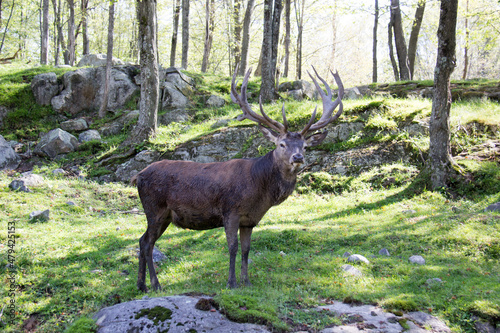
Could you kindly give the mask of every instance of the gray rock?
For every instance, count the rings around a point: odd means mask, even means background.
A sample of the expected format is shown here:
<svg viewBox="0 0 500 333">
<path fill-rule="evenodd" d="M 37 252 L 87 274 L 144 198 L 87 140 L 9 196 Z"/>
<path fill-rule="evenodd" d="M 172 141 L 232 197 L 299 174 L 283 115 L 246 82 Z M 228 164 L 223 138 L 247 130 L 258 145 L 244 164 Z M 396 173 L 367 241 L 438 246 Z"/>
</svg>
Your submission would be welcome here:
<svg viewBox="0 0 500 333">
<path fill-rule="evenodd" d="M 354 255 L 349 256 L 347 260 L 349 261 L 347 262 L 361 262 L 367 264 L 369 264 L 369 262 L 367 258 L 361 255 L 357 254 L 352 254 Z"/>
<path fill-rule="evenodd" d="M 416 214 L 418 212 L 415 210 L 405 210 L 401 213 L 408 215 Z"/>
<path fill-rule="evenodd" d="M 163 109 L 184 109 L 190 106 L 190 101 L 182 92 L 178 90 L 174 84 L 169 82 L 165 82 L 163 88 L 163 94 L 161 104 Z"/>
<path fill-rule="evenodd" d="M 207 100 L 205 103 L 206 106 L 209 107 L 217 108 L 222 107 L 226 104 L 226 102 L 222 97 L 215 95 L 211 95 Z"/>
<path fill-rule="evenodd" d="M 427 279 L 425 285 L 429 287 L 431 287 L 442 284 L 444 282 L 439 278 L 429 278 L 431 279 Z"/>
<path fill-rule="evenodd" d="M 106 66 L 107 60 L 107 55 L 105 54 L 89 54 L 87 55 L 83 55 L 79 62 L 78 61 L 77 67 L 83 67 L 90 66 L 97 67 L 102 66 Z M 113 57 L 112 62 L 113 67 L 114 66 L 123 65 L 126 64 L 121 60 L 117 58 Z"/>
<path fill-rule="evenodd" d="M 19 165 L 21 160 L 18 154 L 14 150 L 11 146 L 4 138 L 1 134 L 0 137 L 0 170 L 9 170 L 16 169 Z"/>
<path fill-rule="evenodd" d="M 176 109 L 176 110 L 169 111 L 166 113 L 158 117 L 158 123 L 163 125 L 167 125 L 174 122 L 179 123 L 185 122 L 189 120 L 189 114 L 184 110 L 180 109 Z"/>
<path fill-rule="evenodd" d="M 158 248 L 154 247 L 152 256 L 153 258 L 153 262 L 155 262 L 155 263 L 163 261 L 167 259 L 166 255 L 163 254 Z"/>
<path fill-rule="evenodd" d="M 425 260 L 422 256 L 418 255 L 414 255 L 409 258 L 409 262 L 412 263 L 420 265 L 424 265 L 425 264 Z"/>
<path fill-rule="evenodd" d="M 194 88 L 194 83 L 193 79 L 186 75 L 178 68 L 172 67 L 165 70 L 165 81 L 172 84 L 173 86 L 185 96 L 188 97 L 192 96 L 194 93 L 193 86 Z"/>
<path fill-rule="evenodd" d="M 183 296 L 168 296 L 170 297 L 146 298 L 118 304 L 102 309 L 93 317 L 98 325 L 97 333 L 134 332 L 151 333 L 161 331 L 172 333 L 199 332 L 208 332 L 227 333 L 238 332 L 261 333 L 269 332 L 266 327 L 254 324 L 231 322 L 217 310 L 209 311 L 196 310 L 195 306 L 201 297 Z M 147 310 L 140 311 L 144 309 L 153 309 L 156 308 L 166 315 L 162 319 L 157 319 L 155 324 L 153 316 L 147 316 Z"/>
<path fill-rule="evenodd" d="M 485 211 L 500 212 L 500 202 L 496 203 L 495 203 L 488 206 L 485 210 Z"/>
<path fill-rule="evenodd" d="M 344 90 L 344 95 L 343 99 L 352 99 L 350 100 L 359 99 L 363 97 L 363 96 L 357 87 L 352 87 L 354 88 L 349 88 Z"/>
<path fill-rule="evenodd" d="M 327 140 L 335 142 L 346 141 L 354 135 L 362 131 L 365 127 L 364 123 L 358 122 L 353 122 L 351 123 L 341 123 L 332 128 L 329 132 L 327 136 Z"/>
<path fill-rule="evenodd" d="M 72 119 L 65 121 L 60 124 L 60 128 L 66 131 L 82 131 L 88 129 L 88 124 L 86 120 L 82 118 L 77 118 L 79 119 Z"/>
<path fill-rule="evenodd" d="M 474 321 L 474 326 L 477 333 L 498 333 L 500 332 L 500 328 L 496 328 L 490 323 L 489 322 L 479 318 L 475 316 L 471 317 Z"/>
<path fill-rule="evenodd" d="M 362 276 L 362 272 L 356 268 L 351 265 L 347 264 L 346 264 L 341 267 L 346 273 L 347 273 L 354 276 Z"/>
<path fill-rule="evenodd" d="M 31 83 L 31 89 L 34 95 L 36 103 L 42 105 L 50 105 L 53 97 L 59 93 L 59 85 L 57 82 L 57 77 L 55 73 L 51 72 L 52 73 L 45 73 L 36 75 L 33 79 Z"/>
<path fill-rule="evenodd" d="M 79 135 L 78 139 L 80 143 L 87 142 L 93 140 L 101 140 L 101 137 L 98 131 L 96 130 L 87 130 Z"/>
<path fill-rule="evenodd" d="M 116 122 L 108 125 L 106 125 L 100 128 L 100 132 L 104 137 L 109 136 L 117 135 L 120 134 L 123 128 L 123 125 L 119 123 Z"/>
<path fill-rule="evenodd" d="M 231 120 L 229 119 L 221 119 L 217 121 L 210 127 L 213 129 L 222 128 L 220 127 L 225 127 L 229 124 Z"/>
<path fill-rule="evenodd" d="M 381 249 L 378 253 L 380 255 L 386 256 L 390 256 L 390 255 L 389 251 L 385 248 Z"/>
<path fill-rule="evenodd" d="M 134 110 L 132 111 L 127 112 L 121 117 L 120 122 L 124 125 L 136 120 L 139 118 L 140 112 L 139 110 Z"/>
<path fill-rule="evenodd" d="M 24 184 L 24 181 L 20 180 L 14 180 L 9 184 L 9 188 L 14 191 L 19 191 L 29 193 L 33 192 Z"/>
<path fill-rule="evenodd" d="M 16 179 L 19 180 L 23 182 L 25 186 L 33 187 L 42 186 L 44 183 L 44 179 L 41 175 L 30 173 L 32 172 L 26 172 L 20 175 L 22 176 Z"/>
<path fill-rule="evenodd" d="M 33 211 L 29 216 L 31 222 L 45 222 L 49 220 L 49 215 L 50 211 L 47 209 L 48 210 L 40 211 Z"/>
<path fill-rule="evenodd" d="M 74 71 L 68 72 L 63 75 L 63 82 L 64 90 L 58 95 L 52 98 L 51 104 L 57 112 L 75 115 L 83 111 L 98 111 L 101 105 L 103 97 L 105 80 L 105 67 L 98 67 L 94 68 L 81 68 Z M 138 86 L 133 82 L 133 77 L 137 68 L 133 66 L 124 66 L 122 67 L 113 67 L 111 71 L 111 76 L 109 84 L 108 111 L 114 111 L 124 107 L 133 97 L 139 90 Z"/>
<path fill-rule="evenodd" d="M 304 98 L 304 94 L 302 90 L 300 89 L 296 89 L 298 90 L 291 90 L 287 92 L 287 96 L 292 99 L 298 101 L 302 101 Z"/>
<path fill-rule="evenodd" d="M 345 252 L 342 256 L 342 257 L 347 258 L 351 256 L 351 253 L 349 252 Z"/>
<path fill-rule="evenodd" d="M 59 168 L 55 169 L 51 172 L 55 175 L 65 175 L 66 173 L 67 172 L 63 169 Z"/>
<path fill-rule="evenodd" d="M 142 162 L 150 164 L 150 163 L 154 162 L 158 155 L 156 151 L 146 150 L 140 152 L 135 156 L 135 160 L 139 162 Z"/>
<path fill-rule="evenodd" d="M 74 151 L 78 146 L 78 140 L 74 136 L 67 132 L 58 128 L 51 131 L 42 137 L 40 141 L 34 149 L 34 153 L 41 156 L 47 156 L 53 160 L 57 155 L 62 154 L 68 153 Z"/>
<path fill-rule="evenodd" d="M 404 315 L 403 318 L 413 321 L 421 327 L 429 327 L 432 332 L 450 333 L 451 331 L 444 323 L 437 318 L 429 314 L 422 312 L 411 312 Z"/>
<path fill-rule="evenodd" d="M 160 153 L 153 151 L 143 151 L 135 156 L 135 157 L 125 162 L 118 166 L 116 172 L 115 171 L 116 179 L 121 182 L 129 183 L 131 178 L 154 161 L 158 160 Z"/>
</svg>

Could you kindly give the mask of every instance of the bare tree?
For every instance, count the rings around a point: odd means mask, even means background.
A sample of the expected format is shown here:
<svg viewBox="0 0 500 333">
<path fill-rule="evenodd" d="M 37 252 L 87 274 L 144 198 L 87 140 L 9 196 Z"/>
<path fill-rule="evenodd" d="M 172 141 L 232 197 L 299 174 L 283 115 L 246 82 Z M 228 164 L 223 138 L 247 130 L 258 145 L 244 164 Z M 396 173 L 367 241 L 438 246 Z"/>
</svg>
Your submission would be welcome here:
<svg viewBox="0 0 500 333">
<path fill-rule="evenodd" d="M 170 64 L 171 68 L 175 66 L 176 51 L 177 45 L 178 28 L 179 22 L 179 17 L 181 6 L 181 0 L 175 0 L 175 5 L 173 11 L 173 30 L 171 42 Z"/>
<path fill-rule="evenodd" d="M 296 58 L 296 78 L 300 80 L 302 71 L 302 50 L 303 28 L 303 23 L 305 7 L 305 0 L 302 0 L 302 2 L 300 5 L 299 0 L 294 1 L 296 17 L 298 31 L 297 32 Z"/>
<path fill-rule="evenodd" d="M 372 82 L 374 83 L 378 81 L 377 59 L 377 32 L 378 28 L 379 12 L 379 7 L 378 0 L 375 0 L 374 20 L 373 35 L 373 48 L 372 53 L 373 63 L 372 78 Z"/>
<path fill-rule="evenodd" d="M 426 0 L 419 0 L 416 10 L 409 41 L 408 50 L 408 59 L 410 74 L 410 79 L 414 79 L 414 69 L 416 54 L 418 38 L 425 10 Z"/>
<path fill-rule="evenodd" d="M 400 80 L 410 80 L 410 73 L 409 68 L 407 48 L 402 25 L 402 21 L 399 0 L 391 0 L 391 10 L 390 8 L 391 16 L 392 26 L 394 34 L 395 45 L 398 58 Z"/>
<path fill-rule="evenodd" d="M 66 60 L 67 53 L 64 51 L 66 48 L 61 20 L 61 0 L 52 0 L 53 8 L 55 19 L 54 26 L 55 24 L 55 30 L 57 31 L 56 36 L 54 63 L 56 66 L 59 65 L 59 57 L 60 49 L 63 48 L 63 55 Z M 65 60 L 64 63 L 68 63 Z"/>
<path fill-rule="evenodd" d="M 157 114 L 159 102 L 159 69 L 158 56 L 157 33 L 157 17 L 156 0 L 137 0 L 138 9 L 137 11 L 139 26 L 140 62 L 141 72 L 141 96 L 139 106 L 140 112 L 138 122 L 133 132 L 131 137 L 134 142 L 141 142 L 155 135 L 157 126 Z"/>
<path fill-rule="evenodd" d="M 109 89 L 111 74 L 113 54 L 113 47 L 114 25 L 114 10 L 115 4 L 113 0 L 109 1 L 108 25 L 108 29 L 107 52 L 106 66 L 105 79 L 105 84 L 102 102 L 99 111 L 99 118 L 104 118 L 106 115 L 108 103 Z"/>
<path fill-rule="evenodd" d="M 261 55 L 262 53 L 262 81 L 260 91 L 260 95 L 263 101 L 268 101 L 276 99 L 275 76 L 276 70 L 277 52 L 279 37 L 279 30 L 282 7 L 282 0 L 264 0 L 264 29 Z"/>
<path fill-rule="evenodd" d="M 285 40 L 284 44 L 285 48 L 285 55 L 283 76 L 288 78 L 289 66 L 290 53 L 291 33 L 291 0 L 285 0 Z"/>
<path fill-rule="evenodd" d="M 44 65 L 48 64 L 49 32 L 49 0 L 42 0 L 42 22 L 41 41 L 41 45 L 40 64 Z"/>
<path fill-rule="evenodd" d="M 242 0 L 234 0 L 233 11 L 233 54 L 235 66 L 240 63 L 241 59 L 241 41 L 242 27 L 242 23 L 240 19 L 241 5 Z"/>
<path fill-rule="evenodd" d="M 395 79 L 395 81 L 399 81 L 400 79 L 398 65 L 395 59 L 393 48 L 393 32 L 392 34 L 393 28 L 393 23 L 394 25 L 392 14 L 388 25 L 388 39 L 389 55 L 392 66 Z"/>
<path fill-rule="evenodd" d="M 89 0 L 81 0 L 81 14 L 82 36 L 82 55 L 86 55 L 90 54 L 90 41 L 88 37 L 87 18 L 87 12 L 88 8 Z"/>
<path fill-rule="evenodd" d="M 241 56 L 240 67 L 239 65 L 238 75 L 242 76 L 245 74 L 247 65 L 248 57 L 248 52 L 250 37 L 250 28 L 251 18 L 255 2 L 255 0 L 248 0 L 245 12 L 243 23 L 243 33 L 242 37 Z"/>
<path fill-rule="evenodd" d="M 188 62 L 189 40 L 189 0 L 182 0 L 182 67 L 187 70 Z"/>
<path fill-rule="evenodd" d="M 455 67 L 456 28 L 458 5 L 458 0 L 441 0 L 440 16 L 439 25 L 437 33 L 438 39 L 438 51 L 436 65 L 434 75 L 434 95 L 432 105 L 430 124 L 430 144 L 429 153 L 432 187 L 435 189 L 446 187 L 448 175 L 454 162 L 450 150 L 450 131 L 449 118 L 452 99 L 450 85 L 450 77 Z"/>
<path fill-rule="evenodd" d="M 70 14 L 69 13 L 68 26 L 68 45 L 67 52 L 68 58 L 67 56 L 68 63 L 66 63 L 72 66 L 73 66 L 75 62 L 75 50 L 76 46 L 75 31 L 75 7 L 74 0 L 67 0 L 68 5 Z"/>
<path fill-rule="evenodd" d="M 215 26 L 214 18 L 215 12 L 214 14 L 215 8 L 215 0 L 206 0 L 206 12 L 205 33 L 204 50 L 202 63 L 201 70 L 203 72 L 207 72 L 209 65 L 209 61 L 212 45 L 214 28 Z"/>
</svg>

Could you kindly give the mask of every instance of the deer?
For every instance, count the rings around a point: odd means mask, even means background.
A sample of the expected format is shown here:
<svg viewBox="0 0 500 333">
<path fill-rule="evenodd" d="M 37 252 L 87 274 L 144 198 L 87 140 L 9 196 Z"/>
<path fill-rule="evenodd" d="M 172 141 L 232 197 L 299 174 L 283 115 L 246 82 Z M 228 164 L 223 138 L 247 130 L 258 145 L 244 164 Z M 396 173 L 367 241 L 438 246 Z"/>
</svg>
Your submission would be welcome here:
<svg viewBox="0 0 500 333">
<path fill-rule="evenodd" d="M 196 230 L 205 230 L 224 227 L 229 253 L 229 267 L 227 288 L 238 288 L 235 271 L 236 256 L 239 248 L 238 237 L 239 232 L 241 247 L 241 267 L 240 284 L 251 286 L 248 275 L 248 261 L 252 231 L 271 207 L 281 204 L 294 190 L 298 173 L 305 162 L 304 153 L 306 147 L 313 147 L 321 144 L 327 135 L 327 131 L 319 131 L 339 117 L 343 109 L 342 99 L 344 90 L 339 74 L 331 72 L 338 87 L 337 97 L 333 102 L 333 94 L 328 84 L 313 67 L 315 74 L 324 85 L 327 93 L 322 90 L 317 80 L 308 72 L 323 102 L 323 115 L 316 121 L 317 105 L 308 123 L 300 132 L 289 132 L 284 103 L 282 109 L 283 124 L 267 116 L 259 97 L 260 115 L 253 111 L 247 100 L 247 90 L 248 82 L 252 69 L 247 70 L 238 95 L 236 79 L 237 68 L 233 75 L 231 85 L 231 100 L 239 105 L 243 113 L 236 118 L 240 121 L 247 119 L 258 124 L 259 131 L 277 147 L 262 157 L 247 159 L 234 159 L 222 162 L 202 163 L 180 160 L 163 160 L 152 163 L 131 179 L 131 183 L 137 186 L 138 192 L 147 220 L 147 228 L 139 241 L 140 248 L 137 287 L 140 291 L 148 292 L 145 282 L 147 265 L 149 270 L 151 289 L 162 290 L 153 263 L 152 254 L 155 243 L 171 223 L 180 228 Z M 339 109 L 335 116 L 331 116 L 338 105 Z"/>
</svg>

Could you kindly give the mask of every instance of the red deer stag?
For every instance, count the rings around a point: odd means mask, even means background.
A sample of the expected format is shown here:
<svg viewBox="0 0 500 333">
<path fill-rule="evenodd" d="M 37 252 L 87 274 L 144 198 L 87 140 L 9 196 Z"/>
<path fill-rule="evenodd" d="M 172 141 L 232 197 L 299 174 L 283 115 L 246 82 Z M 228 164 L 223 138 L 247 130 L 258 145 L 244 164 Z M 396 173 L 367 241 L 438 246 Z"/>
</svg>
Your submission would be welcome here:
<svg viewBox="0 0 500 333">
<path fill-rule="evenodd" d="M 323 102 L 323 113 L 319 121 L 315 122 L 316 107 L 309 122 L 301 132 L 289 132 L 283 104 L 282 112 L 283 120 L 282 124 L 268 117 L 260 104 L 261 115 L 254 112 L 247 101 L 247 87 L 251 69 L 246 74 L 241 86 L 241 96 L 236 91 L 236 70 L 233 76 L 231 88 L 231 98 L 243 111 L 238 120 L 248 119 L 257 123 L 264 136 L 276 145 L 276 149 L 261 157 L 252 159 L 235 159 L 224 162 L 206 163 L 198 163 L 187 161 L 162 160 L 148 166 L 132 179 L 132 183 L 137 185 L 138 191 L 148 222 L 147 230 L 140 239 L 139 265 L 137 286 L 139 290 L 148 291 L 145 284 L 146 264 L 149 269 L 151 285 L 154 290 L 161 289 L 154 267 L 152 257 L 153 248 L 157 240 L 171 223 L 179 227 L 197 230 L 203 230 L 224 227 L 230 256 L 228 281 L 227 286 L 231 288 L 237 287 L 235 272 L 235 260 L 238 250 L 238 229 L 242 248 L 241 283 L 249 286 L 248 269 L 248 259 L 252 230 L 271 207 L 280 204 L 293 192 L 299 168 L 304 162 L 304 149 L 321 143 L 327 135 L 327 131 L 314 133 L 340 117 L 343 108 L 341 100 L 344 89 L 338 73 L 333 75 L 338 86 L 338 98 L 332 102 L 332 92 L 327 83 L 315 72 L 327 89 L 326 95 L 314 77 L 310 75 Z M 340 105 L 339 110 L 332 118 L 333 111 Z"/>
</svg>

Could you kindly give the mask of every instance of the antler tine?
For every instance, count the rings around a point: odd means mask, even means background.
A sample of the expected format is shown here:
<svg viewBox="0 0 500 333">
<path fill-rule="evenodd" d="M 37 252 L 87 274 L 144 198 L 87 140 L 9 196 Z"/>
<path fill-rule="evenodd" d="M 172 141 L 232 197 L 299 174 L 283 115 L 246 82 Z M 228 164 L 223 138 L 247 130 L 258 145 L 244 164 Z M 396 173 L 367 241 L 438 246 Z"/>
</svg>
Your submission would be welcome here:
<svg viewBox="0 0 500 333">
<path fill-rule="evenodd" d="M 285 113 L 285 103 L 283 103 L 282 110 L 283 124 L 284 128 L 284 132 L 287 132 L 288 128 L 288 124 Z"/>
<path fill-rule="evenodd" d="M 313 68 L 314 72 L 319 79 L 324 85 L 327 91 L 327 94 L 322 90 L 317 81 L 308 71 L 308 73 L 315 85 L 317 90 L 321 97 L 323 102 L 323 113 L 319 121 L 307 127 L 302 131 L 303 135 L 307 134 L 307 132 L 312 132 L 320 129 L 326 126 L 330 123 L 334 121 L 339 117 L 343 110 L 343 105 L 341 101 L 344 93 L 344 88 L 338 72 L 334 73 L 330 71 L 334 77 L 336 82 L 338 86 L 338 96 L 336 100 L 332 101 L 333 94 L 329 86 L 325 80 L 318 74 L 314 67 Z M 339 110 L 332 118 L 332 114 L 335 109 L 335 108 L 340 105 Z"/>
<path fill-rule="evenodd" d="M 272 129 L 284 134 L 286 131 L 287 125 L 284 125 L 274 120 L 267 115 L 264 110 L 263 107 L 261 96 L 259 96 L 259 103 L 260 111 L 264 118 L 266 122 L 264 124 L 271 128 Z M 284 118 L 286 124 L 286 117 L 285 119 Z"/>
<path fill-rule="evenodd" d="M 309 129 L 315 120 L 317 110 L 317 106 L 316 106 L 310 119 L 308 123 L 305 127 L 301 132 L 301 135 L 304 136 L 306 135 L 309 130 Z"/>
</svg>

